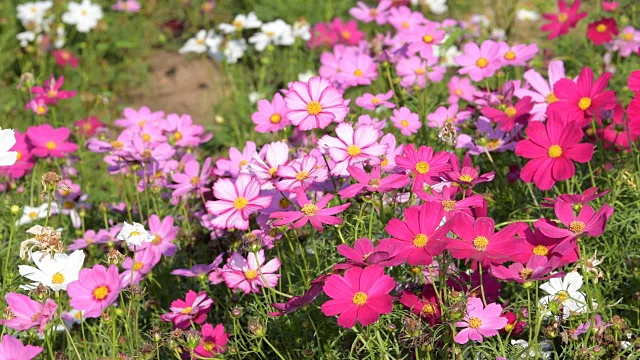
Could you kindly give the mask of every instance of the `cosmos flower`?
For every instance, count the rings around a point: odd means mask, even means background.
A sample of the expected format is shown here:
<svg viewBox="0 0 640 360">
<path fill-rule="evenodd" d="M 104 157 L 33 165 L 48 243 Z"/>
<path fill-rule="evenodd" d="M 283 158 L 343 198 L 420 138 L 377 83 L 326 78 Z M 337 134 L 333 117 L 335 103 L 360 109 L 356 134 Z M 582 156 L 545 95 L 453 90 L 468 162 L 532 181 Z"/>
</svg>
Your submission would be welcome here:
<svg viewBox="0 0 640 360">
<path fill-rule="evenodd" d="M 249 253 L 245 259 L 240 253 L 235 253 L 228 259 L 227 263 L 221 271 L 221 277 L 230 289 L 238 289 L 242 291 L 246 294 L 251 293 L 260 293 L 260 287 L 272 287 L 276 286 L 281 275 L 276 273 L 282 264 L 276 257 L 265 264 L 264 249 L 256 253 Z"/>
<path fill-rule="evenodd" d="M 179 299 L 172 302 L 170 308 L 170 312 L 162 315 L 161 317 L 162 321 L 169 322 L 173 322 L 174 328 L 178 328 L 184 330 L 190 327 L 192 323 L 201 324 L 206 321 L 207 315 L 213 306 L 214 300 L 208 297 L 204 291 L 197 293 L 193 290 L 189 290 L 186 295 L 184 300 Z"/>
<path fill-rule="evenodd" d="M 481 299 L 477 298 L 469 298 L 467 303 L 465 316 L 463 321 L 457 322 L 455 326 L 463 328 L 455 336 L 454 341 L 460 344 L 465 344 L 470 340 L 482 342 L 485 337 L 490 337 L 498 335 L 498 331 L 506 326 L 508 322 L 506 318 L 501 316 L 502 311 L 502 307 L 495 303 L 489 304 L 485 307 Z"/>
<path fill-rule="evenodd" d="M 22 285 L 21 288 L 29 290 L 35 289 L 40 284 L 54 291 L 66 290 L 68 284 L 78 279 L 78 275 L 84 263 L 85 255 L 82 250 L 76 250 L 70 255 L 62 253 L 57 253 L 53 256 L 47 255 L 39 251 L 32 254 L 31 258 L 36 267 L 24 265 L 18 265 L 20 275 L 34 282 L 27 285 Z"/>
<path fill-rule="evenodd" d="M 304 131 L 318 128 L 322 129 L 326 127 L 332 122 L 342 122 L 348 112 L 348 109 L 340 91 L 331 85 L 328 80 L 321 77 L 313 77 L 307 82 L 293 82 L 290 86 L 286 94 L 285 101 L 286 106 L 289 110 L 286 117 L 293 125 Z"/>
</svg>

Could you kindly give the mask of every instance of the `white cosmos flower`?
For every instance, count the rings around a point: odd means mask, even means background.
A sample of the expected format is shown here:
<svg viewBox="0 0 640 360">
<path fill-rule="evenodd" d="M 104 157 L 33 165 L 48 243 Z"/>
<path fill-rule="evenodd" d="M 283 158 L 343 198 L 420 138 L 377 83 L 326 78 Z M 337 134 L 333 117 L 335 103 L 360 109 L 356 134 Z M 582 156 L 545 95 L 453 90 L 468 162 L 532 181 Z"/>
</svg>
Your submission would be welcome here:
<svg viewBox="0 0 640 360">
<path fill-rule="evenodd" d="M 241 39 L 232 40 L 228 41 L 225 48 L 223 52 L 227 62 L 231 64 L 236 63 L 244 54 L 247 48 L 247 44 L 245 40 L 241 38 Z"/>
<path fill-rule="evenodd" d="M 220 37 L 216 35 L 213 30 L 207 31 L 203 29 L 197 33 L 195 37 L 188 40 L 185 44 L 179 51 L 179 53 L 204 53 L 208 51 L 212 48 L 218 48 L 221 41 Z"/>
<path fill-rule="evenodd" d="M 46 13 L 53 5 L 53 1 L 39 1 L 35 2 L 28 2 L 17 6 L 16 9 L 17 13 L 17 17 L 25 27 L 29 25 L 35 28 L 39 28 L 43 20 Z"/>
<path fill-rule="evenodd" d="M 305 82 L 306 82 L 312 77 L 316 76 L 315 72 L 313 70 L 309 70 L 301 74 L 300 72 L 298 75 L 298 81 Z"/>
<path fill-rule="evenodd" d="M 125 241 L 128 245 L 141 246 L 145 242 L 151 242 L 156 236 L 149 234 L 142 224 L 137 223 L 129 224 L 125 221 L 121 230 L 118 234 L 116 238 L 120 240 Z"/>
<path fill-rule="evenodd" d="M 45 218 L 47 217 L 48 203 L 44 203 L 37 207 L 24 206 L 22 216 L 16 222 L 16 226 L 19 226 L 31 223 L 35 220 Z M 51 204 L 50 215 L 57 214 L 59 210 L 57 203 L 53 202 Z"/>
<path fill-rule="evenodd" d="M 262 21 L 258 19 L 254 12 L 250 12 L 250 13 L 246 15 L 242 14 L 238 14 L 234 19 L 231 24 L 221 23 L 218 27 L 219 30 L 226 34 L 230 34 L 236 32 L 236 31 L 240 32 L 244 29 L 251 29 L 258 28 L 262 25 Z"/>
<path fill-rule="evenodd" d="M 520 21 L 536 21 L 540 19 L 540 16 L 538 12 L 534 10 L 531 10 L 523 8 L 522 9 L 518 9 L 516 13 L 516 18 Z"/>
<path fill-rule="evenodd" d="M 435 14 L 442 14 L 448 10 L 447 4 L 447 0 L 423 0 L 423 3 L 428 6 L 431 12 Z"/>
<path fill-rule="evenodd" d="M 68 5 L 68 11 L 62 15 L 62 21 L 67 24 L 71 25 L 75 25 L 78 32 L 86 33 L 97 26 L 98 20 L 102 19 L 103 15 L 102 9 L 99 5 L 91 3 L 91 0 L 82 0 L 81 3 L 70 2 Z"/>
<path fill-rule="evenodd" d="M 257 51 L 262 51 L 270 44 L 287 46 L 291 46 L 295 41 L 293 34 L 291 25 L 288 24 L 279 18 L 278 20 L 263 24 L 260 32 L 256 33 L 249 38 L 249 43 L 253 43 Z"/>
<path fill-rule="evenodd" d="M 22 48 L 23 48 L 27 47 L 30 43 L 34 41 L 36 37 L 35 33 L 31 31 L 26 31 L 16 34 L 17 41 L 18 40 L 19 41 Z"/>
<path fill-rule="evenodd" d="M 16 144 L 15 130 L 11 129 L 4 129 L 4 130 L 0 128 L 0 166 L 9 166 L 14 165 L 17 160 L 18 152 L 9 150 Z"/>
<path fill-rule="evenodd" d="M 308 22 L 299 20 L 293 23 L 292 32 L 294 37 L 298 37 L 304 40 L 304 41 L 308 41 L 311 38 L 310 25 Z"/>
<path fill-rule="evenodd" d="M 69 283 L 78 279 L 78 275 L 84 262 L 85 256 L 83 250 L 76 250 L 70 255 L 62 253 L 57 253 L 52 257 L 39 251 L 33 253 L 31 257 L 36 267 L 23 265 L 19 265 L 19 274 L 34 282 L 30 284 L 20 286 L 21 289 L 30 290 L 35 288 L 40 284 L 55 291 L 66 290 Z"/>
<path fill-rule="evenodd" d="M 563 314 L 564 318 L 568 318 L 572 314 L 578 314 L 587 310 L 585 294 L 579 290 L 583 283 L 583 278 L 578 272 L 571 272 L 566 274 L 563 278 L 553 278 L 539 287 L 549 294 L 539 300 L 539 305 L 548 307 L 550 303 L 555 302 L 562 304 L 563 308 Z M 547 311 L 544 316 L 549 316 L 551 311 Z"/>
<path fill-rule="evenodd" d="M 255 104 L 261 99 L 265 97 L 261 94 L 255 91 L 253 91 L 249 93 L 248 97 L 251 104 Z"/>
</svg>

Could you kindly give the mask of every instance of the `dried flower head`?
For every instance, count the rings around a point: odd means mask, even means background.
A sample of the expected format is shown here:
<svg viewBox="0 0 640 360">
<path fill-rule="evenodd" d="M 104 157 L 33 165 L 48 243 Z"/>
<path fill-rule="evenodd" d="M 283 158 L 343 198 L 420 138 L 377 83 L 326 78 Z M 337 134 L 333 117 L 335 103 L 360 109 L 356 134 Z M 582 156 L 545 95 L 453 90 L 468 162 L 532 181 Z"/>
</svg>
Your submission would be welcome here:
<svg viewBox="0 0 640 360">
<path fill-rule="evenodd" d="M 111 248 L 109 251 L 107 258 L 108 263 L 114 265 L 118 265 L 124 260 L 125 256 L 125 255 L 121 253 L 116 249 Z"/>
<path fill-rule="evenodd" d="M 63 179 L 56 173 L 51 171 L 44 174 L 41 179 L 42 191 L 40 194 L 40 199 L 44 202 L 44 196 L 46 193 L 55 191 L 57 189 L 59 182 Z"/>
<path fill-rule="evenodd" d="M 48 255 L 52 256 L 57 252 L 64 252 L 64 247 L 61 240 L 61 233 L 50 227 L 44 227 L 39 225 L 35 225 L 26 231 L 26 232 L 35 236 L 22 242 L 20 248 L 20 256 L 23 260 L 30 256 L 35 248 L 43 252 L 43 257 L 48 254 Z"/>
</svg>

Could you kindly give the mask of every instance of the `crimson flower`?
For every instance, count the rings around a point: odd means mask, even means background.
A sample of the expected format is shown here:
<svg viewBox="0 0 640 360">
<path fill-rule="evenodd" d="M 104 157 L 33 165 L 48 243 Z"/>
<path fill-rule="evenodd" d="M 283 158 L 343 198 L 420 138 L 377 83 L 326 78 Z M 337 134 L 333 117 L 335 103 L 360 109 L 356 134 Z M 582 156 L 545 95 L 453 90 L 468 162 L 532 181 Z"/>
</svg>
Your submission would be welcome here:
<svg viewBox="0 0 640 360">
<path fill-rule="evenodd" d="M 614 36 L 617 36 L 619 32 L 616 21 L 612 18 L 601 18 L 600 20 L 590 23 L 587 28 L 587 37 L 592 41 L 594 45 L 599 45 L 603 44 L 608 43 L 612 40 Z"/>
<path fill-rule="evenodd" d="M 578 13 L 581 4 L 581 0 L 575 0 L 569 9 L 565 0 L 558 0 L 558 13 L 548 13 L 541 15 L 550 22 L 544 25 L 539 29 L 545 32 L 549 32 L 548 39 L 550 40 L 568 33 L 569 29 L 575 27 L 581 19 L 587 16 L 587 12 Z"/>
</svg>

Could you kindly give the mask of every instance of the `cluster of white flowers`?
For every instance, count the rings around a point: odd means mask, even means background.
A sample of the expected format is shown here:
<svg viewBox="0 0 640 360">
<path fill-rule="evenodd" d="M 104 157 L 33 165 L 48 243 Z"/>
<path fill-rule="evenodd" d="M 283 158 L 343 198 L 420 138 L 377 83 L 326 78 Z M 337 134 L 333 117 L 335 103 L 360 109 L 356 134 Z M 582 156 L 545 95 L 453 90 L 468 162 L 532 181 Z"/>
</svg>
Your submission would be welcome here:
<svg viewBox="0 0 640 360">
<path fill-rule="evenodd" d="M 268 45 L 283 46 L 292 46 L 295 42 L 296 38 L 300 38 L 306 41 L 311 38 L 309 23 L 299 21 L 291 25 L 280 19 L 271 22 L 265 23 L 258 19 L 253 11 L 246 15 L 242 14 L 237 15 L 231 23 L 221 23 L 217 28 L 220 34 L 213 29 L 208 30 L 202 29 L 193 38 L 189 39 L 179 51 L 181 53 L 205 53 L 214 58 L 220 60 L 224 59 L 228 63 L 236 63 L 248 49 L 250 43 L 257 51 L 262 52 Z M 252 29 L 260 29 L 247 39 L 242 37 L 242 31 Z"/>
<path fill-rule="evenodd" d="M 82 0 L 81 3 L 69 2 L 68 7 L 68 11 L 62 15 L 62 21 L 67 24 L 71 25 L 75 25 L 78 32 L 86 33 L 97 26 L 99 20 L 104 16 L 101 8 L 98 4 L 94 4 L 89 0 Z"/>
</svg>

